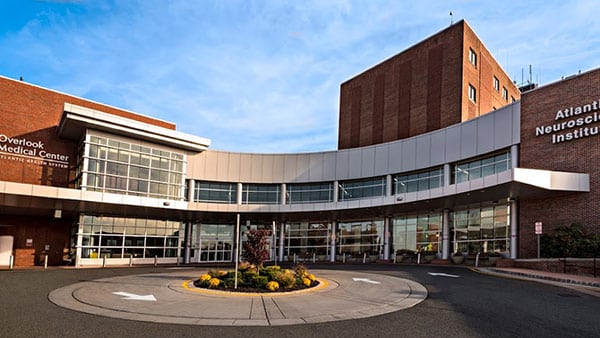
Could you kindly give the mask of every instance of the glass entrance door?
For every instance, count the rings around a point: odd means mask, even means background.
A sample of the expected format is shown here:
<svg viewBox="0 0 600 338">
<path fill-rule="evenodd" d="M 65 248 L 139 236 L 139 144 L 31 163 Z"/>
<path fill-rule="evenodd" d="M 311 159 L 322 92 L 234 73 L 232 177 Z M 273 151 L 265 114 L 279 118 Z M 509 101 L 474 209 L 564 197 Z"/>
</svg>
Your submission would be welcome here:
<svg viewBox="0 0 600 338">
<path fill-rule="evenodd" d="M 233 225 L 225 224 L 200 224 L 198 252 L 196 256 L 199 262 L 228 262 L 232 261 L 234 229 Z"/>
</svg>

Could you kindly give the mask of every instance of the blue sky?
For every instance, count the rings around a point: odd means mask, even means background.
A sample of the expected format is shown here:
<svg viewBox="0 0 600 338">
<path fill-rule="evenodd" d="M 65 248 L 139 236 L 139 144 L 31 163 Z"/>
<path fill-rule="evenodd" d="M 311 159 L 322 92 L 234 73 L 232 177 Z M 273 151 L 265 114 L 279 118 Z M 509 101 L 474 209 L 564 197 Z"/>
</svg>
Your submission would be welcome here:
<svg viewBox="0 0 600 338">
<path fill-rule="evenodd" d="M 449 26 L 452 12 L 454 22 L 465 19 L 512 78 L 520 83 L 522 71 L 532 65 L 534 82 L 545 84 L 573 74 L 600 66 L 600 1 L 399 1 L 334 1 L 162 0 L 103 1 L 99 0 L 1 0 L 0 5 L 0 75 L 16 79 L 22 76 L 27 82 L 176 123 L 179 131 L 212 139 L 212 149 L 233 151 L 278 153 L 332 150 L 336 148 L 340 83 Z"/>
</svg>

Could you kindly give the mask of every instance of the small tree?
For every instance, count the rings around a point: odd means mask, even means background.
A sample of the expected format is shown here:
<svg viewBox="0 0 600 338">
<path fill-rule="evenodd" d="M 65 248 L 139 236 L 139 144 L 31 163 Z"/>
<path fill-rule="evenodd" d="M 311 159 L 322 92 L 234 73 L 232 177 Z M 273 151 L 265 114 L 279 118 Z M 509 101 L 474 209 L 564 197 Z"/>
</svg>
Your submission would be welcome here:
<svg viewBox="0 0 600 338">
<path fill-rule="evenodd" d="M 243 246 L 244 250 L 243 257 L 251 264 L 255 265 L 258 272 L 263 266 L 263 263 L 268 260 L 270 256 L 268 248 L 268 238 L 270 234 L 270 230 L 258 230 L 252 229 L 246 232 L 247 239 Z"/>
</svg>

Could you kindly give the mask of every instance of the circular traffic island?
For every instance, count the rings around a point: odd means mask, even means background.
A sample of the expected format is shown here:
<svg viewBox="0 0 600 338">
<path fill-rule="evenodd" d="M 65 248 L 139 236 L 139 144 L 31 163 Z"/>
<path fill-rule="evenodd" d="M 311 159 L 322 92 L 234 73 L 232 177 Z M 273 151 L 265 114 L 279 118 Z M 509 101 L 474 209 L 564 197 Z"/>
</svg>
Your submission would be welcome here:
<svg viewBox="0 0 600 338">
<path fill-rule="evenodd" d="M 306 267 L 302 264 L 298 264 L 292 269 L 283 269 L 278 265 L 263 267 L 257 267 L 243 262 L 238 268 L 237 272 L 212 269 L 202 275 L 197 279 L 192 282 L 195 287 L 207 289 L 234 292 L 254 293 L 277 292 L 289 292 L 307 289 L 317 286 L 319 282 L 313 274 L 309 273 Z"/>
</svg>

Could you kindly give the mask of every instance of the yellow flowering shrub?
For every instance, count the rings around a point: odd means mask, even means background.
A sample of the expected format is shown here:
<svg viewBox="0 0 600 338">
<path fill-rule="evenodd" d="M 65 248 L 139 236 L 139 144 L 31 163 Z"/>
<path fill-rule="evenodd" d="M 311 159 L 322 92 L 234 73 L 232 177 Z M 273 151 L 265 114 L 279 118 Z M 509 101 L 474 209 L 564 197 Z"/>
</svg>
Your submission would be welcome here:
<svg viewBox="0 0 600 338">
<path fill-rule="evenodd" d="M 271 291 L 275 291 L 280 288 L 278 282 L 274 281 L 271 281 L 266 284 L 266 286 L 267 290 Z"/>
<path fill-rule="evenodd" d="M 199 278 L 200 282 L 204 282 L 202 283 L 209 281 L 212 277 L 208 274 L 202 274 Z"/>
<path fill-rule="evenodd" d="M 308 273 L 306 277 L 307 278 L 312 282 L 316 281 L 316 277 L 312 274 Z"/>
<path fill-rule="evenodd" d="M 305 287 L 310 287 L 312 283 L 310 279 L 308 278 L 303 278 L 302 281 L 303 285 L 307 286 Z"/>
<path fill-rule="evenodd" d="M 211 288 L 217 288 L 219 286 L 220 282 L 221 281 L 217 278 L 211 278 L 208 282 L 208 287 Z"/>
</svg>

